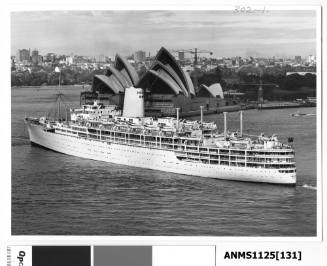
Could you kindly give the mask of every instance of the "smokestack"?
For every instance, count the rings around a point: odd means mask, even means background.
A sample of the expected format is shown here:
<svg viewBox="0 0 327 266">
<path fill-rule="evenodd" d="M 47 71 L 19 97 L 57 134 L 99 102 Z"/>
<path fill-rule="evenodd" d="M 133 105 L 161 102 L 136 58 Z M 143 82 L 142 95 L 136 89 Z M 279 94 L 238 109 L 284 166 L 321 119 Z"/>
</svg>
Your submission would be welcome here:
<svg viewBox="0 0 327 266">
<path fill-rule="evenodd" d="M 242 138 L 243 134 L 243 111 L 240 111 L 240 135 Z"/>
<path fill-rule="evenodd" d="M 177 132 L 179 128 L 179 109 L 181 108 L 176 108 L 176 112 L 177 126 Z"/>
<path fill-rule="evenodd" d="M 124 101 L 123 108 L 123 116 L 126 117 L 144 117 L 144 100 L 143 89 L 139 88 L 130 87 L 125 89 Z"/>
<path fill-rule="evenodd" d="M 223 112 L 224 116 L 224 137 L 226 140 L 227 136 L 227 112 Z"/>
</svg>

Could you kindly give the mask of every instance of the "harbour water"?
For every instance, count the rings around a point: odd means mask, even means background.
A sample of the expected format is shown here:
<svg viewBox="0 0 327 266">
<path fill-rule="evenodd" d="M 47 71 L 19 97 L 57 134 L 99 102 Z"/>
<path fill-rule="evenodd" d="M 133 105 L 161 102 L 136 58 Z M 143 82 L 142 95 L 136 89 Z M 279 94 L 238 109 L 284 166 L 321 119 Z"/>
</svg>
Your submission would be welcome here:
<svg viewBox="0 0 327 266">
<path fill-rule="evenodd" d="M 296 155 L 298 181 L 296 187 L 226 181 L 154 171 L 78 158 L 58 153 L 30 145 L 23 121 L 25 115 L 43 115 L 53 106 L 57 87 L 28 87 L 12 89 L 12 235 L 142 235 L 205 236 L 316 236 L 317 179 L 316 160 L 316 116 L 308 116 L 292 117 L 291 114 L 299 110 L 304 113 L 316 113 L 316 108 L 261 110 L 249 110 L 244 113 L 244 132 L 248 134 L 258 134 L 262 132 L 269 134 L 277 133 L 285 142 L 289 136 L 293 136 Z M 67 105 L 79 106 L 79 95 L 81 87 L 73 86 L 62 88 Z M 228 118 L 228 129 L 239 129 L 239 120 L 238 113 L 229 113 Z M 216 121 L 222 131 L 223 116 L 215 114 L 204 117 L 208 121 Z"/>
</svg>

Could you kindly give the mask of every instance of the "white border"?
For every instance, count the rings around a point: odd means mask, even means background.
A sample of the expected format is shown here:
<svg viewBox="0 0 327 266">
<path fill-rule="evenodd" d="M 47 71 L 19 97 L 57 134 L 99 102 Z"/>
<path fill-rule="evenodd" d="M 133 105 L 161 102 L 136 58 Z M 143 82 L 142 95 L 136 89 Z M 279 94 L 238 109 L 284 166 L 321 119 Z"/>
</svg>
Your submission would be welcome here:
<svg viewBox="0 0 327 266">
<path fill-rule="evenodd" d="M 315 245 L 326 238 L 326 230 L 323 231 L 322 220 L 326 221 L 326 210 L 323 217 L 322 207 L 326 208 L 323 203 L 322 159 L 320 155 L 322 151 L 322 143 L 326 152 L 326 145 L 322 141 L 322 126 L 320 121 L 325 121 L 326 114 L 322 117 L 318 114 L 317 122 L 317 237 L 173 237 L 123 236 L 11 236 L 10 232 L 11 222 L 10 217 L 11 207 L 11 164 L 10 159 L 11 143 L 7 140 L 11 140 L 10 120 L 0 124 L 2 155 L 1 165 L 5 167 L 4 175 L 0 178 L 1 194 L 0 192 L 1 210 L 5 215 L 1 220 L 1 248 L 10 244 L 31 245 L 68 245 L 72 244 L 95 245 L 127 245 L 165 245 L 169 244 L 180 245 L 186 245 L 195 244 L 200 245 L 230 243 L 234 245 L 236 241 L 242 245 L 259 246 L 264 244 L 277 245 L 285 244 L 290 246 L 311 243 Z M 323 6 L 325 16 L 327 7 L 325 2 L 316 0 L 308 1 L 286 1 L 275 1 L 272 6 L 269 1 L 247 1 L 246 3 L 238 1 L 229 1 L 227 5 L 217 5 L 216 1 L 205 0 L 197 1 L 193 0 L 189 1 L 183 0 L 182 4 L 169 0 L 162 0 L 157 2 L 122 0 L 111 3 L 96 0 L 88 1 L 83 0 L 71 2 L 60 0 L 50 2 L 32 1 L 28 2 L 21 0 L 6 4 L 1 10 L 1 31 L 5 36 L 0 46 L 4 56 L 0 65 L 1 69 L 1 85 L 5 98 L 9 102 L 4 104 L 3 111 L 6 117 L 10 117 L 11 108 L 10 103 L 10 94 L 7 90 L 10 86 L 10 78 L 2 73 L 7 73 L 10 68 L 10 61 L 8 57 L 11 48 L 8 39 L 10 40 L 10 11 L 53 10 L 98 10 L 102 9 L 121 10 L 206 10 L 230 10 L 238 5 L 243 6 L 260 7 L 266 4 L 267 10 L 317 10 L 317 46 L 316 50 L 317 60 L 317 95 L 318 99 L 317 114 L 324 111 L 320 102 L 327 104 L 326 95 L 322 100 L 321 77 L 321 37 L 321 26 L 319 22 L 321 18 L 320 8 L 315 5 Z M 323 23 L 324 36 L 326 36 L 326 21 L 324 18 Z M 326 56 L 324 53 L 324 66 L 326 66 Z M 326 248 L 326 241 L 321 244 Z M 326 85 L 326 77 L 323 78 Z M 317 248 L 317 252 L 321 249 Z"/>
</svg>

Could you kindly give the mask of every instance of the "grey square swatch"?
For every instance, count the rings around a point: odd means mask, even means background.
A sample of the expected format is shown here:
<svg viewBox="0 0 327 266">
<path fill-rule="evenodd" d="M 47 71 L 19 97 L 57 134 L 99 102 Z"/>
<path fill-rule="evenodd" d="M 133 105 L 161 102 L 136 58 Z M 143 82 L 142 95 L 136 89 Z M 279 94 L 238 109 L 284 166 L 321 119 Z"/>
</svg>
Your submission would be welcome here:
<svg viewBox="0 0 327 266">
<path fill-rule="evenodd" d="M 152 266 L 152 246 L 94 246 L 94 266 Z"/>
</svg>

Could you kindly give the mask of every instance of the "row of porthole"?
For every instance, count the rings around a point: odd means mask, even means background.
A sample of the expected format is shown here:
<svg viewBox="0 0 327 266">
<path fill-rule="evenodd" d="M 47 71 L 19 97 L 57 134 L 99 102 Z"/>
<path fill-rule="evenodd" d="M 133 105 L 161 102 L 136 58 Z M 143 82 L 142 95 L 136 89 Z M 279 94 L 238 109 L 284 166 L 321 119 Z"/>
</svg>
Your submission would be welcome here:
<svg viewBox="0 0 327 266">
<path fill-rule="evenodd" d="M 65 147 L 69 146 L 67 147 L 72 147 L 69 143 L 69 142 L 65 145 L 68 145 L 63 147 L 67 148 Z M 92 151 L 89 147 L 88 151 L 92 152 Z M 93 152 L 97 152 L 97 150 L 93 150 Z M 85 145 L 89 146 L 91 145 L 87 144 Z M 75 150 L 77 149 L 73 149 L 71 150 Z M 91 152 L 90 155 L 92 155 Z M 84 144 L 86 143 L 81 143 Z"/>
<path fill-rule="evenodd" d="M 210 168 L 210 166 L 204 165 L 200 165 L 200 167 Z M 97 150 L 93 150 L 93 152 L 97 152 L 96 153 L 98 152 Z M 87 149 L 91 152 L 92 150 L 91 149 Z M 147 153 L 148 155 L 152 155 L 153 154 Z M 246 171 L 250 171 L 250 170 L 246 169 L 245 168 Z M 130 150 L 127 152 L 132 152 Z M 263 171 L 259 170 L 261 171 L 259 172 L 265 172 Z M 233 169 L 229 169 L 230 171 Z M 105 152 L 101 152 L 100 150 L 101 153 L 103 153 Z M 88 144 L 87 144 L 88 146 L 90 145 Z M 151 160 L 149 159 L 148 159 L 146 160 Z M 177 162 L 176 164 L 178 164 Z M 197 166 L 199 166 L 198 164 Z M 225 171 L 225 168 L 224 169 Z M 251 170 L 252 171 L 252 168 Z"/>
<path fill-rule="evenodd" d="M 214 168 L 214 167 L 209 165 L 207 166 L 208 165 L 198 164 L 194 164 L 194 166 L 195 166 L 199 167 L 197 166 L 209 168 Z M 244 170 L 244 168 L 241 170 L 245 171 L 249 172 L 247 171 L 253 172 L 253 169 L 247 169 L 245 168 Z M 231 171 L 234 171 L 234 169 L 229 168 L 225 168 L 224 166 L 223 170 L 229 169 L 227 170 Z M 261 170 L 258 171 L 261 172 L 265 172 L 267 171 Z"/>
<path fill-rule="evenodd" d="M 208 168 L 213 168 L 211 166 L 203 165 L 197 165 L 199 164 L 195 165 L 198 166 Z M 98 153 L 99 153 L 97 150 L 93 150 L 93 152 Z M 87 150 L 90 152 L 92 152 L 92 150 L 90 149 Z M 251 170 L 245 169 L 243 170 L 249 171 Z M 99 151 L 102 153 L 105 153 L 103 152 Z M 224 170 L 227 168 L 223 168 Z M 230 171 L 233 169 L 229 169 Z M 149 159 L 148 159 L 146 160 L 151 160 Z M 173 163 L 171 162 L 170 162 L 168 163 Z M 175 164 L 180 164 L 178 163 L 177 163 Z M 70 146 L 69 144 L 68 146 Z"/>
<path fill-rule="evenodd" d="M 202 165 L 199 166 L 203 167 L 210 168 L 210 166 Z M 228 170 L 231 171 L 233 170 L 229 168 Z M 190 169 L 183 169 L 187 171 L 188 170 Z M 223 168 L 223 170 L 226 170 L 226 168 Z M 246 171 L 249 171 L 247 168 Z M 92 151 L 90 149 L 87 150 Z M 147 159 L 148 161 L 151 159 Z M 171 163 L 173 162 L 169 162 L 167 163 Z M 162 161 L 165 162 L 166 164 L 166 161 Z M 95 150 L 94 150 L 95 152 L 97 151 Z M 70 146 L 72 145 L 67 145 Z M 89 154 L 92 155 L 94 154 Z M 132 161 L 127 161 L 130 162 Z M 178 164 L 180 163 L 175 163 Z M 64 147 L 66 147 L 65 145 Z"/>
</svg>

